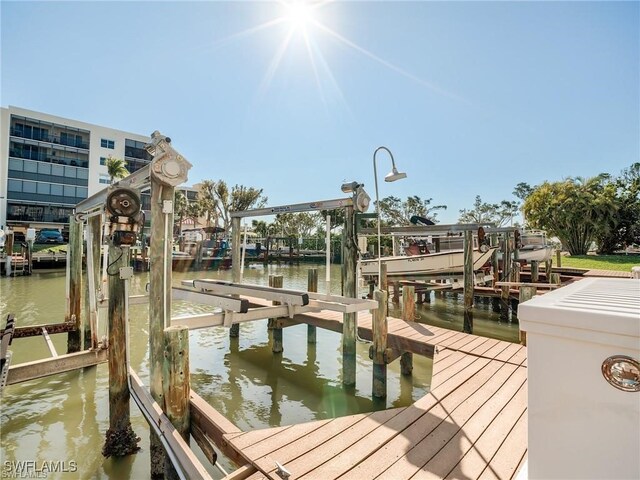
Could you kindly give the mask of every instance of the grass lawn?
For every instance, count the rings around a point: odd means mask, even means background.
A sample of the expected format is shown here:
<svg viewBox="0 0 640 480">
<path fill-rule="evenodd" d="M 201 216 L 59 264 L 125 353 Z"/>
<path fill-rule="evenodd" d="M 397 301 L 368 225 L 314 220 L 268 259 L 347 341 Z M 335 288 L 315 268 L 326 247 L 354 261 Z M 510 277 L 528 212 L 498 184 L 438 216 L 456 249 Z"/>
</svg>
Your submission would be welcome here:
<svg viewBox="0 0 640 480">
<path fill-rule="evenodd" d="M 630 272 L 633 266 L 640 266 L 640 255 L 586 255 L 582 256 L 562 256 L 562 267 L 571 267 L 591 269 L 612 270 Z"/>
</svg>

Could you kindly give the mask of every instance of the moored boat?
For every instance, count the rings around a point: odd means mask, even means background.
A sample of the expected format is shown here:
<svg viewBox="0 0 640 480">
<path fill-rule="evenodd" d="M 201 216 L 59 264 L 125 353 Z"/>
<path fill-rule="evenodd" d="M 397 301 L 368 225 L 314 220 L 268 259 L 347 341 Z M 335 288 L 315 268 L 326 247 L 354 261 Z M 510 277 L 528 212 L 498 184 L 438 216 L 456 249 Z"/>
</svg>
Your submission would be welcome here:
<svg viewBox="0 0 640 480">
<path fill-rule="evenodd" d="M 387 276 L 421 276 L 455 274 L 461 274 L 464 269 L 464 250 L 454 250 L 450 251 L 417 255 L 382 257 L 382 263 L 386 264 L 387 270 Z M 487 247 L 485 251 L 477 250 L 473 250 L 473 267 L 474 271 L 478 270 L 488 262 L 497 247 Z M 377 275 L 378 271 L 378 259 L 362 260 L 360 266 L 362 276 L 371 275 Z"/>
</svg>

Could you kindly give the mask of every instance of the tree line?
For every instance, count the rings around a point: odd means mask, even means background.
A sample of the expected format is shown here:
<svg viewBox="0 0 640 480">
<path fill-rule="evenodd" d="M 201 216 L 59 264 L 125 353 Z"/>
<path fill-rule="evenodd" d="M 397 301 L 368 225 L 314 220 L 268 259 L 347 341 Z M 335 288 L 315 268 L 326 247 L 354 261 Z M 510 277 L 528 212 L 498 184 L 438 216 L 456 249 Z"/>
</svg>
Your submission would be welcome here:
<svg viewBox="0 0 640 480">
<path fill-rule="evenodd" d="M 514 223 L 513 218 L 521 214 L 525 228 L 541 229 L 561 240 L 564 249 L 573 255 L 585 255 L 594 242 L 598 253 L 608 254 L 640 243 L 640 162 L 636 162 L 617 175 L 603 173 L 591 178 L 571 177 L 555 182 L 546 181 L 539 185 L 532 186 L 525 182 L 518 183 L 512 192 L 515 198 L 495 203 L 484 202 L 478 194 L 471 208 L 459 210 L 458 223 L 491 223 L 499 227 Z M 204 217 L 208 226 L 218 226 L 229 232 L 231 224 L 230 212 L 264 207 L 268 200 L 261 189 L 239 185 L 229 186 L 222 180 L 204 180 L 200 185 L 196 200 L 190 202 L 181 191 L 176 190 L 174 210 L 177 225 L 181 225 L 185 219 L 192 219 L 196 225 L 198 219 Z M 331 215 L 331 230 L 344 225 L 344 210 L 336 210 L 313 213 L 280 213 L 270 223 L 260 220 L 252 220 L 252 228 L 259 236 L 311 237 L 324 235 L 326 215 Z M 438 212 L 447 209 L 446 205 L 432 205 L 433 199 L 412 195 L 403 200 L 392 195 L 380 200 L 380 220 L 382 226 L 407 226 L 412 215 L 418 215 L 438 224 Z M 128 175 L 124 161 L 108 158 L 107 167 L 112 181 Z"/>
</svg>

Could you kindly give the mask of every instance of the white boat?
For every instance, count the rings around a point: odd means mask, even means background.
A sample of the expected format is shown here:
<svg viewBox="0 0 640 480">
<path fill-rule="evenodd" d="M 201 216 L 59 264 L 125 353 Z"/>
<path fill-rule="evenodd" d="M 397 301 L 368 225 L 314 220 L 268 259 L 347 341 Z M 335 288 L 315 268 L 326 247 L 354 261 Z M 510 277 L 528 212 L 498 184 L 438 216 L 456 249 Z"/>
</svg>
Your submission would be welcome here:
<svg viewBox="0 0 640 480">
<path fill-rule="evenodd" d="M 381 262 L 387 265 L 387 276 L 418 276 L 454 274 L 461 274 L 464 269 L 464 250 L 454 250 L 452 251 L 442 252 L 418 255 L 383 257 Z M 486 263 L 490 260 L 491 256 L 497 247 L 489 247 L 487 251 L 483 252 L 478 250 L 473 250 L 473 267 L 474 271 L 478 270 Z M 378 259 L 362 260 L 360 264 L 361 275 L 377 275 L 378 271 Z"/>
<path fill-rule="evenodd" d="M 518 260 L 529 262 L 534 261 L 544 262 L 551 259 L 555 249 L 554 245 L 548 243 L 545 232 L 525 232 L 520 236 L 521 246 L 518 251 Z"/>
</svg>

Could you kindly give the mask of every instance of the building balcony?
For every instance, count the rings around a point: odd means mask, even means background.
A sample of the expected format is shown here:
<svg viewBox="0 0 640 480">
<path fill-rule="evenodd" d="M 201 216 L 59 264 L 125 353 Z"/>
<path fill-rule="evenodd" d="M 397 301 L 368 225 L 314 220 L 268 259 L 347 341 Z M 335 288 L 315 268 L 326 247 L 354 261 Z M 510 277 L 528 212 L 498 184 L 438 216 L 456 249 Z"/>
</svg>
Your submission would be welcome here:
<svg viewBox="0 0 640 480">
<path fill-rule="evenodd" d="M 33 152 L 10 149 L 9 156 L 14 158 L 32 160 L 56 164 L 59 164 L 84 168 L 89 168 L 89 161 L 80 159 L 57 156 L 54 156 L 45 152 Z"/>
<path fill-rule="evenodd" d="M 83 140 L 79 140 L 75 138 L 66 138 L 59 135 L 35 133 L 35 132 L 29 134 L 20 129 L 12 128 L 11 131 L 11 136 L 55 144 L 88 150 L 90 145 Z"/>
</svg>

